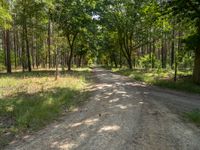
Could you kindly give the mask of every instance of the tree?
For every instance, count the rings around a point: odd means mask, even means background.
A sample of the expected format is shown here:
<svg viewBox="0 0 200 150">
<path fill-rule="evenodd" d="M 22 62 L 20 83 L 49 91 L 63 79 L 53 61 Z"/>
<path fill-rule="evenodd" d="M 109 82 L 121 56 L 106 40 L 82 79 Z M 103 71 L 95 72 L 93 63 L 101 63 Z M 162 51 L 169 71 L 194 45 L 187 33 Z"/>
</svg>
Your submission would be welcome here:
<svg viewBox="0 0 200 150">
<path fill-rule="evenodd" d="M 11 73 L 13 71 L 11 71 L 12 69 L 11 64 L 10 43 L 10 33 L 9 29 L 11 28 L 11 24 L 12 18 L 9 12 L 9 3 L 3 0 L 0 0 L 0 15 L 1 13 L 0 20 L 0 27 L 4 29 L 5 30 L 4 33 L 4 38 L 5 50 L 6 54 L 5 52 L 5 58 L 6 62 L 5 62 L 7 70 L 7 73 Z"/>
<path fill-rule="evenodd" d="M 78 34 L 80 34 L 83 28 L 87 26 L 87 25 L 91 20 L 92 18 L 85 7 L 87 7 L 87 1 L 75 0 L 70 0 L 66 1 L 57 1 L 55 4 L 55 10 L 53 16 L 53 20 L 58 24 L 59 28 L 63 31 L 63 35 L 66 36 L 68 44 L 70 50 L 69 55 L 68 61 L 67 63 L 69 72 L 71 69 L 71 64 L 74 51 L 75 43 L 78 36 Z"/>
<path fill-rule="evenodd" d="M 195 32 L 191 35 L 187 37 L 184 41 L 186 44 L 187 48 L 194 51 L 195 55 L 194 63 L 193 76 L 193 81 L 196 83 L 200 84 L 200 45 L 200 8 L 199 1 L 197 0 L 174 0 L 168 2 L 168 5 L 173 14 L 178 16 L 183 19 L 180 20 L 178 21 L 182 21 L 184 19 L 189 21 L 193 22 L 196 29 L 196 32 Z"/>
</svg>

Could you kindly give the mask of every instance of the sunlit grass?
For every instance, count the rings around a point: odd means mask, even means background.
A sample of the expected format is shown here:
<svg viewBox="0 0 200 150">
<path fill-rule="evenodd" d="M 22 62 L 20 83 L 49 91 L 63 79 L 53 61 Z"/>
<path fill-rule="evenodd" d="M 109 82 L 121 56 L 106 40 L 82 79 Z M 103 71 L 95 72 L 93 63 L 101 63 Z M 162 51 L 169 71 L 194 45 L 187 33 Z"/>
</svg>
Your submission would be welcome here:
<svg viewBox="0 0 200 150">
<path fill-rule="evenodd" d="M 13 73 L 12 75 L 0 74 L 0 122 L 2 122 L 0 125 L 0 137 L 2 141 L 0 139 L 0 147 L 4 140 L 2 137 L 3 135 L 8 133 L 17 134 L 23 132 L 37 130 L 43 127 L 47 124 L 56 119 L 64 112 L 71 110 L 84 101 L 87 97 L 86 87 L 89 83 L 88 78 L 90 75 L 90 69 L 87 68 L 83 69 L 76 69 L 71 72 L 64 72 L 60 73 L 58 80 L 55 80 L 55 71 L 37 71 L 30 73 Z"/>
</svg>

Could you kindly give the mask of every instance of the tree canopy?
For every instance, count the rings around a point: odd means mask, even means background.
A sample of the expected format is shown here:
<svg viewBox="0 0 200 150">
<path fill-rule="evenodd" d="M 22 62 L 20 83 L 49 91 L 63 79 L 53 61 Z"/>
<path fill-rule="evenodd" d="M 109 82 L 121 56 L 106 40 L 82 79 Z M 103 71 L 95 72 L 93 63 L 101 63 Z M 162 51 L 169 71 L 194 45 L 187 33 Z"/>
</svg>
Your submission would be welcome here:
<svg viewBox="0 0 200 150">
<path fill-rule="evenodd" d="M 200 12 L 200 5 L 198 0 L 173 0 L 169 1 L 161 0 L 97 0 L 45 0 L 41 1 L 37 0 L 33 1 L 25 0 L 10 1 L 0 0 L 0 10 L 1 43 L 0 62 L 2 68 L 6 67 L 8 72 L 13 68 L 20 68 L 24 71 L 42 67 L 54 68 L 57 64 L 63 68 L 67 67 L 70 71 L 72 66 L 79 66 L 93 64 L 109 65 L 117 67 L 121 67 L 126 66 L 131 69 L 138 68 L 154 68 L 193 69 L 193 82 L 200 83 Z"/>
</svg>

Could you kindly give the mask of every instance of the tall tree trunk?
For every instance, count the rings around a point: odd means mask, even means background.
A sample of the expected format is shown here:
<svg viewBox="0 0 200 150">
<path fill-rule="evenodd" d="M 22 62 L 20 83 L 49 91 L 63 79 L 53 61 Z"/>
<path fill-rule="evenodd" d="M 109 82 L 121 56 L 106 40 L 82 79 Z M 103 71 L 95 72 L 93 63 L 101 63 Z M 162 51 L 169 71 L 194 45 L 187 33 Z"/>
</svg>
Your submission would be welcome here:
<svg viewBox="0 0 200 150">
<path fill-rule="evenodd" d="M 128 56 L 127 62 L 128 62 L 129 69 L 133 69 L 132 60 L 131 56 Z"/>
<path fill-rule="evenodd" d="M 35 55 L 34 42 L 34 36 L 32 32 L 31 48 L 31 54 L 32 60 L 32 64 L 33 70 L 35 67 L 35 58 L 34 53 Z"/>
<path fill-rule="evenodd" d="M 14 42 L 14 61 L 15 61 L 15 70 L 17 68 L 17 43 L 16 43 L 16 32 L 14 28 L 14 31 L 13 31 L 13 42 Z M 15 27 L 14 27 L 15 28 Z"/>
<path fill-rule="evenodd" d="M 68 71 L 71 71 L 71 64 L 73 56 L 73 47 L 69 46 L 72 48 L 70 48 L 70 52 L 67 65 L 68 65 Z"/>
<path fill-rule="evenodd" d="M 162 68 L 166 68 L 167 58 L 167 53 L 166 40 L 166 33 L 163 38 L 162 36 L 162 43 L 161 54 L 162 64 Z"/>
<path fill-rule="evenodd" d="M 200 84 L 200 48 L 199 46 L 197 50 L 196 48 L 195 55 L 194 67 L 193 72 L 193 81 L 198 84 Z"/>
<path fill-rule="evenodd" d="M 2 43 L 4 51 L 4 65 L 6 68 L 7 64 L 6 51 L 7 47 L 6 44 L 6 31 L 3 31 L 3 43 Z"/>
<path fill-rule="evenodd" d="M 7 29 L 5 33 L 7 34 L 5 34 L 6 44 L 6 63 L 7 73 L 11 73 L 12 69 L 11 71 L 11 65 L 10 50 L 10 31 L 8 30 Z"/>
<path fill-rule="evenodd" d="M 173 70 L 174 63 L 174 59 L 175 55 L 174 52 L 175 54 L 174 48 L 175 50 L 175 41 L 174 43 L 175 37 L 175 30 L 173 27 L 172 36 L 171 51 L 171 67 Z"/>
<path fill-rule="evenodd" d="M 67 38 L 70 49 L 70 52 L 67 65 L 68 65 L 68 71 L 71 71 L 71 66 L 73 55 L 74 45 L 76 38 L 78 34 L 79 33 L 76 33 L 74 34 L 72 39 L 70 39 L 70 35 L 67 35 Z"/>
<path fill-rule="evenodd" d="M 49 18 L 48 25 L 48 37 L 47 41 L 48 45 L 48 56 L 49 64 L 49 68 L 51 68 L 51 23 Z"/>
<path fill-rule="evenodd" d="M 179 59 L 178 61 L 179 52 L 181 48 L 181 33 L 179 30 L 178 37 L 178 48 L 176 53 L 175 51 L 175 65 L 174 72 L 175 70 L 174 80 L 176 83 L 177 79 L 178 74 L 177 76 L 178 71 L 178 67 Z"/>
<path fill-rule="evenodd" d="M 56 53 L 55 57 L 56 67 L 55 80 L 59 79 L 58 78 L 58 50 L 56 45 Z"/>
<path fill-rule="evenodd" d="M 21 39 L 22 37 L 21 42 L 22 47 L 21 52 L 21 57 L 22 69 L 23 73 L 24 72 L 26 68 L 26 62 L 25 49 L 25 42 L 24 38 L 25 40 L 24 35 L 25 37 L 24 29 L 22 29 L 22 34 Z"/>
<path fill-rule="evenodd" d="M 200 42 L 199 44 L 195 51 L 195 58 L 194 63 L 193 76 L 193 80 L 195 83 L 200 84 Z M 198 30 L 197 30 L 199 37 L 200 35 L 200 22 L 199 20 L 197 24 L 198 26 Z"/>
<path fill-rule="evenodd" d="M 120 51 L 119 62 L 120 68 L 122 68 L 122 53 L 120 48 Z"/>
<path fill-rule="evenodd" d="M 152 53 L 151 64 L 152 68 L 155 68 L 155 49 L 156 51 L 155 43 L 155 39 L 153 39 L 153 46 Z"/>
<path fill-rule="evenodd" d="M 19 39 L 18 28 L 16 31 L 16 43 L 17 57 L 17 66 L 18 66 L 21 58 L 19 57 L 21 57 L 20 54 L 20 46 Z"/>
<path fill-rule="evenodd" d="M 26 21 L 25 20 L 24 26 L 25 36 L 26 46 L 26 50 L 28 65 L 28 71 L 31 72 L 32 70 L 31 65 L 31 61 L 30 54 L 29 45 L 28 32 Z"/>
</svg>

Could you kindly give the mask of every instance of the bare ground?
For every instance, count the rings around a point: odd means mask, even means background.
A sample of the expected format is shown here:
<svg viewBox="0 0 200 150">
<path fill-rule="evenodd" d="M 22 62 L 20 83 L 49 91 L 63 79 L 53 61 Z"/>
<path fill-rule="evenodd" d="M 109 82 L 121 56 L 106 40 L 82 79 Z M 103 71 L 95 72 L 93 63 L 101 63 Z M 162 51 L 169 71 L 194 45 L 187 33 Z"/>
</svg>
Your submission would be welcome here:
<svg viewBox="0 0 200 150">
<path fill-rule="evenodd" d="M 167 90 L 163 90 L 155 87 L 147 87 L 147 86 L 137 82 L 132 82 L 126 77 L 113 74 L 110 72 L 100 68 L 96 68 L 94 71 L 97 82 L 91 89 L 93 93 L 88 103 L 81 108 L 75 111 L 70 113 L 59 122 L 51 124 L 45 129 L 34 135 L 26 136 L 20 141 L 14 141 L 5 149 L 30 150 L 49 150 L 53 149 L 62 150 L 130 150 L 200 150 L 200 129 L 191 124 L 186 122 L 181 119 L 180 115 L 185 111 L 191 110 L 195 108 L 200 108 L 200 96 L 196 95 L 197 96 Z"/>
</svg>

